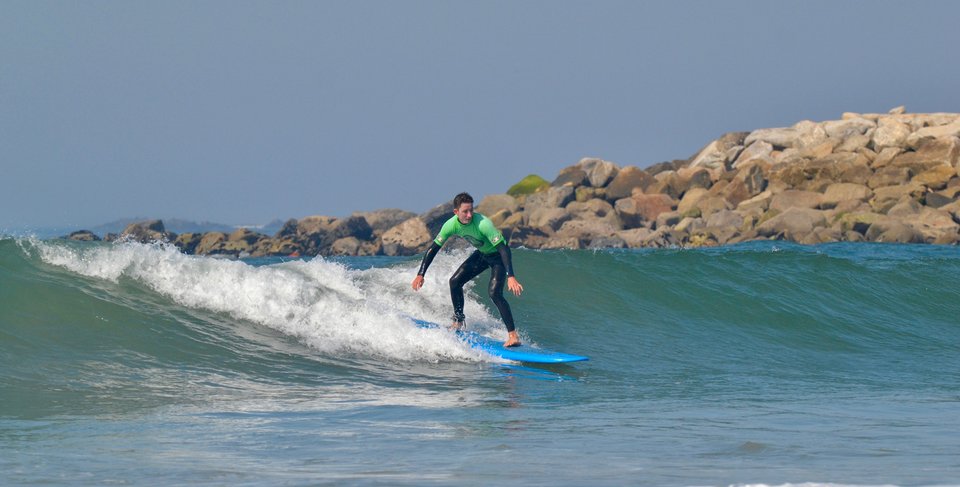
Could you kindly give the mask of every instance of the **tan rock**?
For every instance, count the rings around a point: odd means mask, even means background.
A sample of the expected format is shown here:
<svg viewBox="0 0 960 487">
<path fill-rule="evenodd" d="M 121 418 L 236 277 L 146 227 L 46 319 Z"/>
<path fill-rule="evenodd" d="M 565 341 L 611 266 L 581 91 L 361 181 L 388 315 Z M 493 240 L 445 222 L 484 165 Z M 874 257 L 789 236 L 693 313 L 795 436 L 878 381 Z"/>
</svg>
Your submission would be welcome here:
<svg viewBox="0 0 960 487">
<path fill-rule="evenodd" d="M 195 250 L 196 255 L 208 255 L 222 253 L 223 249 L 223 245 L 227 240 L 227 235 L 221 232 L 208 232 L 203 235 Z"/>
<path fill-rule="evenodd" d="M 644 242 L 655 232 L 647 228 L 635 228 L 637 229 L 624 230 L 617 232 L 616 235 L 622 239 L 629 248 L 639 248 L 644 246 Z"/>
<path fill-rule="evenodd" d="M 337 239 L 331 246 L 330 251 L 330 255 L 341 256 L 345 255 L 350 256 L 359 255 L 362 242 L 354 236 Z"/>
<path fill-rule="evenodd" d="M 873 192 L 866 186 L 858 184 L 848 183 L 836 183 L 829 186 L 823 195 L 820 201 L 820 207 L 824 209 L 828 209 L 836 207 L 841 201 L 852 200 L 867 201 L 873 196 Z"/>
<path fill-rule="evenodd" d="M 888 166 L 897 156 L 903 152 L 903 149 L 899 147 L 886 147 L 880 151 L 870 164 L 871 168 L 878 169 Z"/>
<path fill-rule="evenodd" d="M 677 211 L 681 214 L 685 214 L 696 207 L 699 202 L 708 195 L 709 191 L 703 188 L 693 188 L 686 192 L 684 196 L 678 204 Z"/>
<path fill-rule="evenodd" d="M 516 213 L 520 208 L 519 202 L 512 196 L 508 194 L 492 194 L 484 197 L 476 207 L 476 211 L 484 215 L 491 216 L 502 210 L 506 210 L 510 213 Z M 409 215 L 407 219 L 413 216 L 415 215 Z M 394 225 L 402 222 L 395 222 Z"/>
<path fill-rule="evenodd" d="M 923 207 L 920 212 L 911 222 L 916 229 L 923 235 L 925 240 L 930 243 L 939 242 L 955 242 L 960 231 L 960 226 L 956 222 L 948 211 L 940 210 L 927 207 Z"/>
<path fill-rule="evenodd" d="M 585 186 L 576 187 L 575 194 L 575 202 L 585 202 L 594 199 L 606 199 L 606 188 L 597 188 Z"/>
<path fill-rule="evenodd" d="M 704 220 L 702 218 L 686 217 L 681 220 L 678 224 L 674 226 L 674 230 L 690 233 L 690 232 L 704 228 L 705 226 Z"/>
<path fill-rule="evenodd" d="M 672 227 L 678 224 L 683 218 L 679 211 L 671 211 L 662 213 L 658 216 L 655 222 L 654 228 L 657 229 L 668 227 Z"/>
<path fill-rule="evenodd" d="M 529 212 L 528 220 L 527 224 L 531 227 L 540 230 L 549 235 L 557 231 L 564 223 L 572 218 L 570 213 L 566 210 L 562 208 L 551 208 L 541 207 Z"/>
<path fill-rule="evenodd" d="M 882 187 L 874 189 L 874 196 L 869 202 L 876 212 L 885 213 L 904 198 L 908 198 L 918 200 L 922 197 L 925 191 L 923 186 L 919 184 L 911 182 L 903 185 Z"/>
<path fill-rule="evenodd" d="M 774 162 L 772 155 L 774 149 L 772 144 L 763 140 L 759 140 L 746 147 L 740 154 L 733 164 L 732 168 L 739 169 L 748 164 L 754 162 L 763 162 L 769 164 Z"/>
<path fill-rule="evenodd" d="M 921 128 L 910 134 L 905 141 L 906 145 L 912 148 L 919 148 L 923 142 L 931 139 L 954 138 L 960 137 L 960 116 L 948 124 Z"/>
<path fill-rule="evenodd" d="M 666 212 L 673 210 L 675 204 L 674 200 L 667 195 L 663 194 L 654 194 L 652 195 L 638 195 L 618 200 L 615 205 L 615 209 L 621 221 L 626 228 L 635 228 L 643 225 L 644 222 L 651 221 L 655 221 L 660 214 Z"/>
<path fill-rule="evenodd" d="M 886 117 L 878 119 L 878 126 L 873 135 L 873 146 L 876 151 L 882 151 L 883 149 L 893 147 L 898 148 L 903 147 L 908 137 L 913 132 L 909 125 L 894 118 Z"/>
<path fill-rule="evenodd" d="M 689 167 L 700 168 L 724 168 L 730 164 L 738 156 L 744 145 L 744 139 L 748 134 L 745 132 L 737 132 L 733 133 L 729 133 L 710 143 L 702 149 L 690 160 Z"/>
<path fill-rule="evenodd" d="M 706 218 L 719 211 L 734 209 L 733 206 L 723 198 L 714 196 L 705 198 L 699 201 L 696 207 L 703 218 Z"/>
<path fill-rule="evenodd" d="M 839 216 L 838 221 L 841 225 L 842 230 L 845 232 L 854 231 L 864 236 L 872 224 L 879 222 L 886 222 L 894 220 L 886 215 L 872 212 L 853 212 Z"/>
<path fill-rule="evenodd" d="M 823 195 L 815 192 L 795 190 L 788 190 L 774 196 L 770 204 L 770 210 L 784 211 L 790 208 L 804 208 L 811 209 L 818 208 L 822 202 Z"/>
<path fill-rule="evenodd" d="M 923 139 L 918 145 L 915 151 L 902 153 L 894 158 L 890 164 L 901 167 L 909 167 L 916 173 L 929 169 L 938 165 L 947 165 L 955 168 L 960 158 L 960 138 L 953 136 L 948 137 Z"/>
<path fill-rule="evenodd" d="M 608 201 L 614 202 L 619 199 L 625 198 L 631 196 L 633 189 L 639 188 L 643 191 L 657 181 L 647 172 L 635 166 L 627 166 L 620 170 L 606 188 L 606 197 Z"/>
<path fill-rule="evenodd" d="M 766 237 L 782 237 L 786 239 L 796 241 L 813 231 L 815 227 L 824 226 L 826 219 L 822 211 L 805 208 L 792 207 L 758 225 L 756 229 L 759 235 Z"/>
<path fill-rule="evenodd" d="M 923 243 L 924 239 L 923 235 L 913 227 L 897 220 L 891 219 L 892 220 L 878 222 L 871 225 L 865 235 L 866 240 L 875 242 L 898 243 Z"/>
<path fill-rule="evenodd" d="M 381 239 L 383 246 L 383 251 L 385 255 L 410 255 L 425 251 L 433 239 L 429 232 L 425 223 L 418 217 L 413 217 L 385 232 Z"/>
<path fill-rule="evenodd" d="M 575 200 L 575 189 L 571 186 L 563 186 L 559 187 L 552 187 L 546 190 L 535 193 L 526 197 L 524 204 L 525 211 L 530 211 L 537 208 L 561 208 Z"/>
<path fill-rule="evenodd" d="M 869 130 L 877 127 L 877 122 L 860 117 L 854 117 L 849 119 L 845 119 L 838 121 L 828 121 L 823 123 L 823 127 L 826 133 L 829 137 L 841 140 L 856 136 L 861 136 Z"/>
<path fill-rule="evenodd" d="M 619 166 L 611 162 L 596 158 L 583 158 L 577 165 L 586 173 L 588 183 L 594 187 L 604 187 L 616 176 L 619 171 Z"/>
<path fill-rule="evenodd" d="M 198 246 L 203 236 L 201 233 L 183 233 L 178 236 L 174 243 L 175 246 L 181 249 L 181 251 L 187 254 L 195 254 L 197 246 Z"/>
<path fill-rule="evenodd" d="M 923 208 L 923 206 L 918 202 L 909 198 L 904 198 L 888 210 L 886 214 L 890 217 L 908 221 L 919 215 Z"/>
<path fill-rule="evenodd" d="M 150 220 L 128 224 L 119 236 L 119 240 L 130 240 L 143 243 L 160 242 L 168 242 L 176 239 L 176 235 L 171 232 L 167 232 L 161 220 Z"/>
<path fill-rule="evenodd" d="M 575 202 L 568 205 L 565 209 L 570 214 L 573 219 L 590 220 L 602 220 L 616 227 L 623 227 L 612 205 L 605 200 L 595 199 L 584 202 Z"/>
<path fill-rule="evenodd" d="M 573 237 L 553 237 L 545 240 L 539 248 L 550 250 L 574 250 L 581 249 L 583 245 L 579 238 Z"/>
<path fill-rule="evenodd" d="M 875 189 L 880 187 L 893 186 L 898 186 L 907 183 L 911 178 L 911 173 L 910 169 L 903 167 L 886 166 L 877 170 L 867 183 L 868 187 Z"/>
<path fill-rule="evenodd" d="M 755 209 L 759 209 L 766 211 L 769 207 L 774 195 L 773 195 L 772 191 L 765 191 L 753 197 L 738 204 L 737 209 L 738 211 L 745 212 L 751 211 Z"/>
<path fill-rule="evenodd" d="M 834 150 L 838 152 L 856 152 L 867 147 L 872 138 L 872 135 L 857 134 L 859 135 L 852 135 L 844 139 L 842 143 L 837 146 Z"/>
<path fill-rule="evenodd" d="M 940 165 L 923 172 L 914 177 L 912 181 L 916 182 L 934 190 L 944 189 L 949 181 L 953 178 L 957 176 L 957 171 L 953 166 Z"/>
</svg>

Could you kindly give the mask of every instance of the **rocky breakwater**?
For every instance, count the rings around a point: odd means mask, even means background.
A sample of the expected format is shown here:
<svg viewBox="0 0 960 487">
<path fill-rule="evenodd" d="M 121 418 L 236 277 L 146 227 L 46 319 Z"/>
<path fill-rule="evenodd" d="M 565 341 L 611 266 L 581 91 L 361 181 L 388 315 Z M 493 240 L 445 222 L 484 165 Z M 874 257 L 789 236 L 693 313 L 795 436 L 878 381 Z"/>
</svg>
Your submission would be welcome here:
<svg viewBox="0 0 960 487">
<path fill-rule="evenodd" d="M 512 198 L 505 195 L 487 196 L 478 207 L 510 235 L 512 244 L 536 248 L 584 248 L 724 245 L 751 240 L 779 239 L 808 244 L 843 241 L 955 244 L 960 240 L 960 179 L 957 172 L 960 151 L 960 114 L 906 114 L 901 107 L 886 114 L 844 114 L 841 120 L 820 122 L 802 121 L 791 127 L 729 133 L 712 142 L 688 159 L 657 164 L 645 169 L 632 166 L 623 167 L 598 159 L 586 159 L 561 171 L 557 178 L 532 194 Z"/>
<path fill-rule="evenodd" d="M 751 240 L 783 239 L 808 244 L 843 241 L 955 244 L 960 240 L 960 178 L 957 171 L 960 160 L 960 113 L 907 114 L 902 107 L 885 114 L 844 113 L 841 119 L 821 122 L 802 121 L 790 127 L 728 133 L 708 144 L 690 158 L 640 168 L 589 157 L 561 171 L 552 183 L 532 175 L 504 194 L 488 195 L 479 202 L 477 210 L 491 218 L 515 246 L 546 249 L 617 248 L 726 245 Z M 121 235 L 108 235 L 106 241 L 122 238 L 140 241 L 167 240 L 190 254 L 237 256 L 306 255 L 413 255 L 424 251 L 452 211 L 451 201 L 420 215 L 395 209 L 355 214 L 345 218 L 315 216 L 289 221 L 273 237 L 242 228 L 231 233 L 169 234 L 158 221 L 130 225 Z M 78 233 L 72 238 L 94 240 L 96 235 Z"/>
</svg>

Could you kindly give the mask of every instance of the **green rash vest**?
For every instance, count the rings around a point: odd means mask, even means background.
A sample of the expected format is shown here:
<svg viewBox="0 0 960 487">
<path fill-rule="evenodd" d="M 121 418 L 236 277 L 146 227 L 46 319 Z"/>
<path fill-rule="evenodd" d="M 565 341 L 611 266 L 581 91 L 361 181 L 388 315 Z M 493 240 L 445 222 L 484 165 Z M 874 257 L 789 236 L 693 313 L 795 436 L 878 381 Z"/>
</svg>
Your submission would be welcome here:
<svg viewBox="0 0 960 487">
<path fill-rule="evenodd" d="M 455 215 L 445 222 L 434 241 L 437 245 L 442 246 L 450 237 L 455 235 L 464 238 L 474 246 L 483 254 L 487 255 L 495 253 L 497 245 L 505 241 L 502 234 L 486 216 L 475 212 L 469 225 L 463 225 Z"/>
</svg>

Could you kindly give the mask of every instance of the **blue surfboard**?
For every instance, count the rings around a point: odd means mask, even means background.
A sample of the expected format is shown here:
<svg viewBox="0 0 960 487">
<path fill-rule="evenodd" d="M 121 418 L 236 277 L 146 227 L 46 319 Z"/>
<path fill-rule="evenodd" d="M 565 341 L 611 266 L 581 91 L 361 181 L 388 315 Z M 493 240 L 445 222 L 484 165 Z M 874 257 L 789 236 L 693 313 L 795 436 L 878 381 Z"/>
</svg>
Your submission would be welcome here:
<svg viewBox="0 0 960 487">
<path fill-rule="evenodd" d="M 575 355 L 543 349 L 526 345 L 522 345 L 514 347 L 503 347 L 502 341 L 481 335 L 474 331 L 455 331 L 458 338 L 473 348 L 497 357 L 518 362 L 539 363 L 566 363 L 590 360 L 585 356 Z M 415 323 L 422 328 L 438 328 L 442 325 L 419 319 L 410 318 Z"/>
</svg>

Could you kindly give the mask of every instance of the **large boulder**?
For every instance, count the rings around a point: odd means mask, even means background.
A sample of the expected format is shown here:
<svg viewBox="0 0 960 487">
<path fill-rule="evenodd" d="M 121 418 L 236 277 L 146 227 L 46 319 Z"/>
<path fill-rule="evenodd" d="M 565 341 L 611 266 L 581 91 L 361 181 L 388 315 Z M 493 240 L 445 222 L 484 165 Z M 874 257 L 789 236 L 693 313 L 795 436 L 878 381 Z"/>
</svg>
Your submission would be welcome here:
<svg viewBox="0 0 960 487">
<path fill-rule="evenodd" d="M 174 242 L 174 245 L 180 249 L 184 254 L 197 254 L 196 250 L 202 239 L 205 234 L 199 233 L 184 233 L 179 235 Z"/>
<path fill-rule="evenodd" d="M 911 179 L 912 173 L 910 169 L 905 167 L 897 167 L 888 165 L 880 168 L 868 179 L 867 186 L 872 189 L 876 189 L 881 187 L 896 186 L 907 183 Z"/>
<path fill-rule="evenodd" d="M 957 171 L 953 166 L 945 165 L 939 165 L 922 172 L 914 177 L 912 181 L 923 185 L 932 190 L 940 190 L 945 188 L 950 180 L 957 176 Z"/>
<path fill-rule="evenodd" d="M 866 119 L 862 117 L 856 117 L 835 121 L 828 121 L 823 123 L 823 127 L 828 137 L 839 139 L 845 139 L 856 136 L 861 136 L 869 130 L 877 127 L 877 122 Z"/>
<path fill-rule="evenodd" d="M 587 184 L 588 180 L 588 174 L 579 165 L 575 165 L 562 169 L 556 179 L 551 184 L 551 186 L 558 187 L 566 186 L 577 187 Z"/>
<path fill-rule="evenodd" d="M 615 164 L 611 162 L 596 158 L 584 158 L 577 165 L 584 171 L 587 176 L 587 180 L 590 186 L 595 187 L 605 187 L 609 182 L 613 180 L 619 171 L 619 167 Z"/>
<path fill-rule="evenodd" d="M 92 232 L 88 230 L 78 230 L 80 231 L 75 231 L 66 236 L 60 238 L 69 240 L 90 242 L 93 241 L 101 241 L 100 237 L 96 235 Z"/>
<path fill-rule="evenodd" d="M 627 230 L 623 230 L 616 233 L 616 236 L 620 238 L 629 248 L 638 248 L 643 247 L 645 242 L 654 232 L 650 228 L 638 228 Z"/>
<path fill-rule="evenodd" d="M 817 137 L 813 136 L 816 124 L 807 121 L 803 121 L 791 127 L 779 128 L 769 128 L 756 130 L 750 133 L 744 140 L 744 145 L 748 146 L 758 141 L 762 141 L 771 144 L 775 150 L 781 150 L 789 148 L 798 148 L 805 146 L 813 145 L 812 143 Z M 820 129 L 823 133 L 822 138 L 826 139 L 826 132 Z"/>
<path fill-rule="evenodd" d="M 814 209 L 819 207 L 822 201 L 823 195 L 815 192 L 794 190 L 787 190 L 774 196 L 770 204 L 769 210 L 784 211 L 790 208 L 801 208 Z"/>
<path fill-rule="evenodd" d="M 556 237 L 561 238 L 574 237 L 585 243 L 600 237 L 609 237 L 614 235 L 621 230 L 621 229 L 607 222 L 599 220 L 571 220 L 564 223 L 557 232 Z"/>
<path fill-rule="evenodd" d="M 649 173 L 635 166 L 627 166 L 620 170 L 610 183 L 607 185 L 605 195 L 607 200 L 611 202 L 631 196 L 636 187 L 643 191 L 657 181 Z"/>
<path fill-rule="evenodd" d="M 226 253 L 223 247 L 227 239 L 227 234 L 220 232 L 208 232 L 204 234 L 195 248 L 195 254 L 200 255 L 214 255 Z"/>
<path fill-rule="evenodd" d="M 549 235 L 555 232 L 566 222 L 572 218 L 569 212 L 563 208 L 549 207 L 538 207 L 528 213 L 528 218 L 527 225 L 544 233 Z"/>
<path fill-rule="evenodd" d="M 433 233 L 429 231 L 428 227 L 424 221 L 418 217 L 414 217 L 392 228 L 384 233 L 381 239 L 382 243 L 382 250 L 385 255 L 395 256 L 402 255 L 411 255 L 425 251 L 430 245 L 433 239 Z"/>
<path fill-rule="evenodd" d="M 744 140 L 748 134 L 747 132 L 736 132 L 726 134 L 718 139 L 713 141 L 703 148 L 694 156 L 690 160 L 689 167 L 717 169 L 720 168 L 725 169 L 734 161 L 735 161 L 744 147 Z"/>
<path fill-rule="evenodd" d="M 476 207 L 476 211 L 487 216 L 491 216 L 501 211 L 505 210 L 510 213 L 516 213 L 520 207 L 519 202 L 512 196 L 508 194 L 494 194 L 485 196 Z"/>
<path fill-rule="evenodd" d="M 702 188 L 693 188 L 685 193 L 683 197 L 679 202 L 677 206 L 677 210 L 682 215 L 687 215 L 691 213 L 691 211 L 697 208 L 697 204 L 703 199 L 708 196 L 710 192 L 706 189 Z"/>
<path fill-rule="evenodd" d="M 453 200 L 436 206 L 419 216 L 419 218 L 426 226 L 430 235 L 437 235 L 445 222 L 454 216 L 453 211 Z"/>
<path fill-rule="evenodd" d="M 571 202 L 575 200 L 575 191 L 573 187 L 569 186 L 561 186 L 559 187 L 552 187 L 546 190 L 534 194 L 527 197 L 524 203 L 524 211 L 530 211 L 539 208 L 562 208 Z"/>
<path fill-rule="evenodd" d="M 145 221 L 132 223 L 126 226 L 119 236 L 119 240 L 130 240 L 143 243 L 156 242 L 168 242 L 176 239 L 176 234 L 166 231 L 162 220 L 149 220 Z"/>
<path fill-rule="evenodd" d="M 916 150 L 902 153 L 896 156 L 891 163 L 895 166 L 912 168 L 916 174 L 939 165 L 944 165 L 956 168 L 960 155 L 960 138 L 953 136 L 945 137 L 924 139 L 917 145 Z"/>
<path fill-rule="evenodd" d="M 364 219 L 371 229 L 374 235 L 381 235 L 386 231 L 395 226 L 411 218 L 417 216 L 415 213 L 399 209 L 382 209 L 368 212 L 354 212 L 351 217 L 359 217 Z"/>
<path fill-rule="evenodd" d="M 816 228 L 825 225 L 825 216 L 822 211 L 806 208 L 792 207 L 760 224 L 756 228 L 758 235 L 765 237 L 783 238 L 789 240 L 798 241 Z"/>
<path fill-rule="evenodd" d="M 913 199 L 919 201 L 925 193 L 925 189 L 922 185 L 912 182 L 903 185 L 875 188 L 873 197 L 869 202 L 876 212 L 885 213 L 896 204 L 906 198 Z"/>
<path fill-rule="evenodd" d="M 924 236 L 917 230 L 911 226 L 898 220 L 883 220 L 875 223 L 870 226 L 865 235 L 866 240 L 875 242 L 898 243 L 924 243 Z"/>
<path fill-rule="evenodd" d="M 352 236 L 362 240 L 370 240 L 373 235 L 373 230 L 363 216 L 354 215 L 343 219 L 326 216 L 312 216 L 299 220 L 296 240 L 301 243 L 307 255 L 328 255 L 330 246 L 336 241 L 341 238 Z"/>
<path fill-rule="evenodd" d="M 826 190 L 820 200 L 820 207 L 826 209 L 834 208 L 842 201 L 852 200 L 867 201 L 873 196 L 873 192 L 866 186 L 858 184 L 848 183 L 836 183 L 830 185 Z"/>
<path fill-rule="evenodd" d="M 254 250 L 258 242 L 263 239 L 267 238 L 266 236 L 253 231 L 247 228 L 239 228 L 231 233 L 222 244 L 221 249 L 224 253 L 235 255 L 250 255 Z"/>
<path fill-rule="evenodd" d="M 646 222 L 655 221 L 660 214 L 671 211 L 675 204 L 674 200 L 667 195 L 663 194 L 654 194 L 650 195 L 642 194 L 638 194 L 629 198 L 625 198 L 617 201 L 614 206 L 616 212 L 625 228 L 634 228 L 642 226 Z"/>
<path fill-rule="evenodd" d="M 960 137 L 960 117 L 956 117 L 950 124 L 920 128 L 907 137 L 905 143 L 912 148 L 919 148 L 925 142 L 932 139 L 953 138 Z"/>
<path fill-rule="evenodd" d="M 872 142 L 875 151 L 879 152 L 886 148 L 898 148 L 904 146 L 908 136 L 911 134 L 912 130 L 910 126 L 897 119 L 889 117 L 884 117 L 878 120 L 878 128 L 873 134 Z"/>
<path fill-rule="evenodd" d="M 596 199 L 592 199 L 585 202 L 574 202 L 569 204 L 565 209 L 574 219 L 587 220 L 603 220 L 617 227 L 621 226 L 619 219 L 613 206 L 605 200 Z"/>
</svg>

